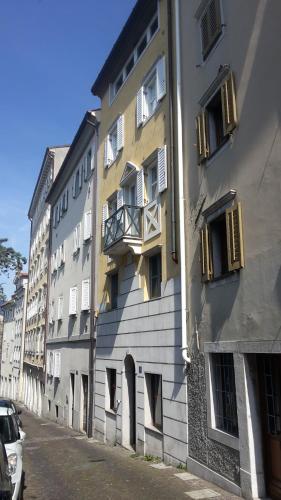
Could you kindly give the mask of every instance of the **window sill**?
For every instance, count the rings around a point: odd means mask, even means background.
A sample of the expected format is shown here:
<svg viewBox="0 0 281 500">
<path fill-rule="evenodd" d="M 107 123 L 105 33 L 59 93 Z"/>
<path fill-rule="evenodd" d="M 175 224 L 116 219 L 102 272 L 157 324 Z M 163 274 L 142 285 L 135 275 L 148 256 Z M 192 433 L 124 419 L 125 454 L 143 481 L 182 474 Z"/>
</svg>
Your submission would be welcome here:
<svg viewBox="0 0 281 500">
<path fill-rule="evenodd" d="M 163 436 L 163 432 L 161 431 L 157 428 L 152 425 L 146 424 L 144 427 L 146 430 L 151 431 L 160 436 Z"/>
<path fill-rule="evenodd" d="M 206 160 L 205 164 L 207 168 L 230 146 L 231 142 L 231 137 L 229 134 L 222 142 L 210 155 Z"/>
<path fill-rule="evenodd" d="M 106 414 L 112 415 L 116 417 L 117 415 L 117 411 L 115 411 L 111 409 L 105 409 Z"/>
<path fill-rule="evenodd" d="M 221 276 L 217 277 L 208 282 L 210 288 L 214 288 L 238 281 L 239 277 L 238 276 L 238 272 L 236 271 L 232 271 L 228 273 Z"/>
<path fill-rule="evenodd" d="M 226 446 L 236 450 L 239 450 L 239 438 L 218 429 L 216 429 L 208 427 L 208 437 L 213 440 L 217 441 Z"/>
</svg>

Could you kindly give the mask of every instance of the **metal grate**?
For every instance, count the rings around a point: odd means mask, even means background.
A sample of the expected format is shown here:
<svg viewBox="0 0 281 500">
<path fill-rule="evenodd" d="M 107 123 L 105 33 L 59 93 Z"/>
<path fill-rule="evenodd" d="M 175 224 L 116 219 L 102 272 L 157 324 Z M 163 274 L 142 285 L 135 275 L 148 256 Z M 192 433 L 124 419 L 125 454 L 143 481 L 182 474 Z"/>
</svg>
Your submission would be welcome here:
<svg viewBox="0 0 281 500">
<path fill-rule="evenodd" d="M 235 379 L 233 357 L 232 353 L 220 353 L 218 354 L 213 354 L 212 356 L 214 375 L 214 392 L 215 411 L 216 427 L 221 430 L 238 437 L 238 428 L 237 411 L 236 394 Z"/>
<path fill-rule="evenodd" d="M 278 374 L 279 369 L 278 362 L 280 360 L 276 359 L 277 363 L 269 356 L 264 358 L 263 362 L 264 374 L 264 378 L 266 398 L 266 408 L 267 424 L 268 432 L 275 435 L 281 434 L 281 424 L 280 409 L 281 402 L 280 373 Z"/>
</svg>

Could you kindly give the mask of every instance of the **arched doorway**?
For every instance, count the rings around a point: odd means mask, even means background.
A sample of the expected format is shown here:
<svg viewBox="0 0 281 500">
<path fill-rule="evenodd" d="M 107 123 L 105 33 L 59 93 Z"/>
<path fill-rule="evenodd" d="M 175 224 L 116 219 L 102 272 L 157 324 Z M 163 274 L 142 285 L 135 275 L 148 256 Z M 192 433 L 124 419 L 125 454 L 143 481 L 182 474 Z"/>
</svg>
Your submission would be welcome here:
<svg viewBox="0 0 281 500">
<path fill-rule="evenodd" d="M 124 362 L 123 385 L 123 394 L 122 417 L 122 424 L 123 446 L 135 449 L 136 445 L 136 408 L 135 385 L 135 364 L 132 355 L 127 355 Z"/>
</svg>

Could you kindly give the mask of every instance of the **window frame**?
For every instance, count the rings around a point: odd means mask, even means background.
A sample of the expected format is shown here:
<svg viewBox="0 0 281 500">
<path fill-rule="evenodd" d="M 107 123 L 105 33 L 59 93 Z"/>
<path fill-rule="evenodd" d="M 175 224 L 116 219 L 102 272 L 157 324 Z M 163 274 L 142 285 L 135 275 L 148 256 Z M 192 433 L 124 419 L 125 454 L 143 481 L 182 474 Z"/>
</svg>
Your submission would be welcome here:
<svg viewBox="0 0 281 500">
<path fill-rule="evenodd" d="M 118 307 L 119 284 L 119 274 L 118 270 L 116 270 L 108 275 L 110 283 L 109 284 L 109 290 L 110 306 L 110 310 L 116 310 Z M 113 280 L 117 279 L 115 284 Z M 116 292 L 118 293 L 112 293 L 114 292 L 112 291 Z"/>
<path fill-rule="evenodd" d="M 225 195 L 225 196 L 209 207 L 203 212 L 204 222 L 200 232 L 200 253 L 202 281 L 210 283 L 223 280 L 237 271 L 239 271 L 245 267 L 244 248 L 244 227 L 242 213 L 242 206 L 236 195 L 236 191 L 232 190 Z M 212 246 L 211 224 L 223 215 L 225 216 L 226 230 L 226 256 L 228 271 L 214 277 L 214 258 Z M 234 216 L 236 219 L 234 222 Z"/>
<path fill-rule="evenodd" d="M 115 414 L 117 413 L 117 371 L 115 368 L 111 368 L 107 367 L 106 370 L 107 393 L 106 402 L 106 411 L 109 411 Z"/>
<path fill-rule="evenodd" d="M 161 252 L 161 251 L 148 256 L 148 290 L 149 300 L 152 300 L 161 298 L 162 294 L 161 286 L 162 282 L 162 256 Z M 159 290 L 159 294 L 155 295 L 152 295 L 152 288 L 153 290 L 152 282 L 153 278 L 159 280 L 159 284 L 157 288 Z M 157 262 L 157 274 L 153 275 L 152 274 L 152 261 L 153 259 L 157 259 L 156 264 Z"/>
<path fill-rule="evenodd" d="M 162 375 L 157 373 L 146 372 L 145 375 L 145 427 L 146 427 L 155 431 L 162 434 L 163 430 L 163 386 Z M 160 412 L 160 418 L 161 422 L 159 424 L 156 420 L 156 416 L 157 412 Z M 152 393 L 153 389 L 153 385 L 156 387 L 158 384 L 158 390 Z M 160 407 L 156 408 L 158 404 Z M 155 383 L 152 382 L 155 381 Z"/>
<path fill-rule="evenodd" d="M 208 0 L 205 4 L 202 2 L 196 14 L 197 22 L 198 20 L 198 30 L 200 42 L 200 56 L 203 65 L 207 61 L 210 56 L 214 51 L 223 37 L 225 32 L 224 14 L 221 0 L 218 0 L 220 21 L 220 30 L 217 35 L 213 37 L 213 39 L 210 43 L 208 49 L 204 51 L 203 39 L 202 28 L 202 21 L 207 12 L 210 7 L 210 5 L 213 0 Z"/>
</svg>

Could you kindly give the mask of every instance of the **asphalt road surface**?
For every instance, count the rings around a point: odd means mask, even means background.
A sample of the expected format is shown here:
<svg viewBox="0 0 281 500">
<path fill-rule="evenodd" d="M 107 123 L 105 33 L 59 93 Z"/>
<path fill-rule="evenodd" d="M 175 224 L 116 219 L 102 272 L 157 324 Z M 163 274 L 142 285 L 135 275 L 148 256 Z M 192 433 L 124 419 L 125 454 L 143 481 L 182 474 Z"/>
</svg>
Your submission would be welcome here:
<svg viewBox="0 0 281 500">
<path fill-rule="evenodd" d="M 235 499 L 236 497 L 207 482 L 198 479 L 185 476 L 187 481 L 174 475 L 186 473 L 173 467 L 162 469 L 153 468 L 150 463 L 119 447 L 111 447 L 70 430 L 44 419 L 39 418 L 23 409 L 22 418 L 26 439 L 24 445 L 24 455 L 23 460 L 25 475 L 24 500 L 86 500 L 90 499 L 101 500 L 118 500 L 169 499 L 176 500 L 191 498 L 187 493 L 199 492 L 204 489 L 204 498 L 216 497 L 222 499 Z"/>
</svg>

